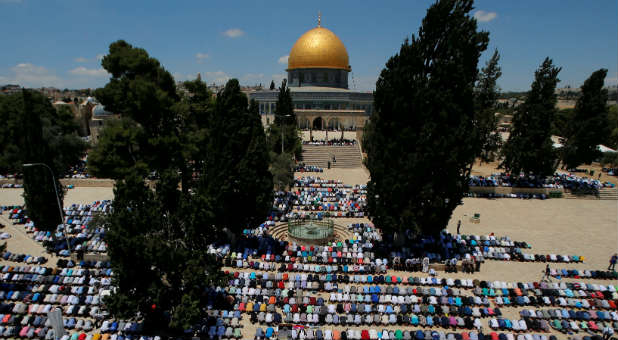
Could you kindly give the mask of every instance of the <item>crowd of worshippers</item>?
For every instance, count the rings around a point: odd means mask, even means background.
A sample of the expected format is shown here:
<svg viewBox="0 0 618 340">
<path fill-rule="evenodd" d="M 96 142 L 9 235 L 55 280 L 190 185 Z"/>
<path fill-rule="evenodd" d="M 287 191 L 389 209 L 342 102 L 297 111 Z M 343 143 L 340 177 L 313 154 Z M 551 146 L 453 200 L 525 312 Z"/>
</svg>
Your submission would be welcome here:
<svg viewBox="0 0 618 340">
<path fill-rule="evenodd" d="M 91 177 L 88 172 L 87 164 L 86 160 L 79 160 L 78 163 L 73 166 L 70 167 L 65 176 L 65 178 L 84 179 L 89 178 Z"/>
<path fill-rule="evenodd" d="M 393 330 L 385 329 L 359 329 L 349 328 L 345 330 L 298 327 L 294 327 L 289 325 L 285 325 L 277 327 L 267 327 L 265 331 L 261 328 L 257 328 L 255 333 L 254 340 L 280 339 L 285 340 L 414 340 L 412 339 L 421 340 L 495 340 L 557 340 L 556 335 L 534 334 L 519 334 L 491 332 L 486 334 L 477 331 L 447 332 L 440 330 L 413 330 L 399 329 Z M 574 339 L 592 340 L 603 339 L 600 337 L 594 336 L 589 339 L 572 337 Z"/>
<path fill-rule="evenodd" d="M 17 183 L 4 183 L 0 186 L 3 188 L 23 188 L 23 184 Z"/>
<path fill-rule="evenodd" d="M 29 254 L 13 253 L 9 251 L 4 251 L 0 256 L 3 260 L 8 261 L 20 263 L 33 264 L 45 264 L 48 260 L 45 256 L 34 256 Z"/>
<path fill-rule="evenodd" d="M 1 206 L 0 210 L 8 212 L 9 216 L 13 223 L 19 225 L 23 225 L 25 232 L 29 234 L 34 240 L 42 244 L 45 248 L 59 256 L 70 256 L 66 236 L 72 250 L 80 254 L 87 253 L 106 253 L 107 246 L 104 240 L 105 229 L 102 227 L 91 228 L 89 225 L 95 215 L 108 213 L 111 208 L 111 201 L 105 200 L 103 201 L 96 201 L 91 204 L 73 204 L 64 208 L 64 224 L 58 225 L 55 231 L 45 231 L 37 229 L 33 221 L 28 218 L 27 211 L 20 206 Z"/>
<path fill-rule="evenodd" d="M 346 139 L 344 138 L 324 140 L 314 139 L 312 138 L 311 140 L 307 140 L 303 141 L 303 144 L 308 145 L 318 145 L 339 146 L 352 146 L 356 144 L 356 140 L 352 139 Z"/>
<path fill-rule="evenodd" d="M 481 192 L 466 192 L 463 197 L 496 199 L 497 198 L 506 198 L 529 199 L 539 199 L 543 200 L 547 199 L 551 197 L 543 193 L 509 193 L 503 194 L 505 193 Z"/>
<path fill-rule="evenodd" d="M 557 173 L 552 176 L 544 177 L 529 175 L 516 175 L 501 173 L 488 176 L 471 176 L 469 182 L 470 187 L 514 187 L 537 188 L 564 188 L 570 190 L 597 190 L 606 186 L 613 186 L 613 184 L 608 182 L 602 182 L 593 178 L 581 177 L 571 174 L 561 174 Z"/>
<path fill-rule="evenodd" d="M 292 191 L 296 198 L 294 201 L 294 207 L 287 215 L 287 219 L 296 219 L 315 218 L 320 219 L 324 217 L 361 217 L 365 216 L 367 190 L 365 185 L 354 185 L 356 186 L 344 185 L 341 181 L 333 180 L 327 180 L 311 176 L 309 177 L 300 177 L 295 179 Z"/>
<path fill-rule="evenodd" d="M 589 270 L 567 269 L 560 269 L 550 268 L 550 276 L 557 278 L 570 278 L 581 279 L 583 278 L 601 280 L 618 280 L 618 272 L 614 271 L 606 270 Z"/>
<path fill-rule="evenodd" d="M 294 172 L 312 172 L 321 173 L 323 172 L 323 168 L 316 166 L 312 165 L 308 165 L 304 163 L 301 162 L 301 163 L 296 164 L 294 168 Z"/>
<path fill-rule="evenodd" d="M 143 334 L 143 325 L 141 321 L 116 319 L 111 317 L 105 308 L 103 297 L 109 294 L 112 288 L 112 272 L 108 262 L 83 261 L 76 263 L 70 260 L 59 259 L 55 267 L 33 266 L 16 266 L 8 265 L 0 266 L 0 275 L 2 279 L 0 286 L 0 337 L 6 338 L 41 339 L 50 340 L 58 338 L 65 340 L 128 340 L 132 339 L 153 340 L 161 340 L 159 336 L 150 336 Z M 206 315 L 194 328 L 195 334 L 213 339 L 232 338 L 239 339 L 243 336 L 239 325 L 240 313 L 228 313 L 232 308 L 228 296 L 213 288 L 204 292 L 203 299 L 208 311 Z M 57 308 L 62 311 L 65 335 L 56 337 L 54 329 L 48 313 Z"/>
<path fill-rule="evenodd" d="M 435 275 L 435 270 L 429 266 L 434 263 L 445 265 L 448 271 L 470 273 L 478 272 L 485 260 L 544 262 L 582 262 L 584 257 L 552 254 L 546 255 L 523 254 L 522 249 L 532 248 L 527 242 L 513 241 L 507 237 L 497 237 L 493 235 L 453 235 L 446 231 L 441 232 L 438 236 L 417 236 L 409 242 L 393 251 L 393 238 L 391 234 L 384 235 L 370 223 L 352 223 L 347 228 L 353 234 L 351 239 L 330 243 L 324 246 L 307 246 L 272 238 L 269 230 L 275 222 L 267 222 L 254 229 L 247 229 L 242 233 L 246 236 L 239 239 L 233 247 L 227 242 L 214 243 L 209 246 L 209 252 L 223 258 L 227 267 L 248 268 L 267 270 L 292 271 L 319 273 L 381 273 L 390 268 L 397 270 L 426 272 Z"/>
<path fill-rule="evenodd" d="M 453 235 L 445 231 L 439 235 L 418 237 L 414 242 L 405 242 L 401 250 L 393 251 L 393 237 L 383 234 L 370 223 L 358 223 L 347 226 L 354 238 L 321 246 L 305 246 L 271 238 L 268 232 L 275 222 L 269 221 L 256 228 L 247 230 L 232 244 L 222 241 L 212 242 L 207 251 L 223 258 L 225 267 L 237 267 L 259 269 L 264 273 L 231 272 L 227 287 L 214 287 L 208 294 L 207 316 L 190 331 L 205 338 L 244 338 L 239 322 L 245 313 L 251 322 L 277 327 L 288 322 L 308 326 L 372 326 L 376 325 L 430 327 L 456 330 L 473 329 L 479 338 L 486 338 L 476 319 L 490 318 L 490 329 L 507 332 L 501 335 L 528 334 L 532 330 L 546 331 L 543 322 L 532 318 L 513 320 L 502 317 L 500 309 L 490 306 L 539 306 L 584 309 L 597 318 L 588 326 L 592 333 L 610 326 L 616 328 L 618 286 L 578 283 L 510 283 L 448 278 L 426 277 L 403 277 L 384 275 L 399 257 L 398 264 L 419 258 L 421 272 L 429 267 L 430 262 L 463 261 L 470 258 L 507 260 L 506 254 L 517 254 L 512 249 L 530 249 L 527 243 L 490 235 Z M 106 263 L 58 259 L 55 269 L 39 266 L 22 269 L 9 265 L 3 268 L 0 289 L 0 314 L 9 314 L 8 323 L 0 324 L 0 334 L 13 338 L 53 338 L 49 327 L 39 319 L 54 306 L 61 306 L 67 319 L 65 327 L 77 340 L 88 332 L 119 340 L 141 335 L 140 323 L 110 319 L 101 305 L 101 298 L 111 287 L 111 271 Z M 94 207 L 104 212 L 106 204 L 96 202 L 92 206 L 69 206 L 66 223 L 77 229 L 88 222 Z M 572 256 L 540 255 L 532 260 L 563 261 L 576 261 Z M 16 206 L 5 210 L 18 215 L 15 221 L 28 221 Z M 316 291 L 327 292 L 331 297 L 321 299 L 310 295 Z M 70 287 L 70 290 L 53 293 L 53 285 Z M 463 293 L 464 289 L 472 290 L 472 296 Z M 390 338 L 390 333 L 382 334 L 382 338 Z M 275 331 L 270 337 L 279 338 Z M 571 326 L 569 331 L 579 331 Z"/>
<path fill-rule="evenodd" d="M 273 196 L 274 196 L 273 206 L 269 215 L 267 218 L 268 221 L 287 221 L 288 214 L 298 200 L 298 196 L 294 192 L 288 191 L 275 191 Z"/>
<path fill-rule="evenodd" d="M 510 297 L 517 306 L 541 305 L 550 306 L 577 306 L 578 301 L 561 297 L 576 289 L 587 305 L 579 305 L 579 308 L 593 308 L 609 311 L 595 314 L 596 323 L 591 328 L 597 331 L 605 326 L 615 327 L 618 320 L 615 303 L 610 299 L 618 297 L 617 287 L 612 286 L 535 282 L 530 283 L 494 282 L 464 279 L 410 278 L 406 280 L 392 279 L 393 286 L 382 287 L 383 282 L 360 286 L 341 284 L 326 298 L 310 295 L 311 291 L 325 291 L 327 286 L 298 285 L 312 277 L 285 273 L 263 273 L 233 272 L 226 291 L 230 294 L 236 296 L 234 309 L 249 314 L 252 323 L 276 326 L 282 323 L 318 326 L 329 325 L 343 326 L 408 325 L 417 327 L 476 328 L 482 332 L 482 326 L 477 318 L 489 318 L 490 328 L 503 331 L 526 332 L 531 330 L 548 332 L 549 322 L 526 317 L 512 320 L 503 317 L 500 308 L 492 308 L 490 298 L 500 298 L 500 305 Z M 400 287 L 405 283 L 431 287 Z M 462 289 L 473 289 L 473 296 L 464 293 Z"/>
<path fill-rule="evenodd" d="M 275 222 L 302 219 L 311 219 L 320 220 L 326 217 L 361 217 L 365 216 L 366 204 L 366 185 L 360 185 L 352 186 L 343 184 L 343 182 L 334 180 L 324 180 L 318 177 L 299 177 L 294 180 L 294 188 L 290 191 L 274 191 L 274 197 L 273 206 L 267 220 Z"/>
</svg>

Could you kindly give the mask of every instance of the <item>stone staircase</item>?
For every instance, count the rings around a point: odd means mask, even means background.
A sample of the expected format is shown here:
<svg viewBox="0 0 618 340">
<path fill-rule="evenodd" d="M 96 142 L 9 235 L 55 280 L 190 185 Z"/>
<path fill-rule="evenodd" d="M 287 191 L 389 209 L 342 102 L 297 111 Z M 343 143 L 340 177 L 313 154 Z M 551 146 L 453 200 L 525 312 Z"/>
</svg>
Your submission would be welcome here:
<svg viewBox="0 0 618 340">
<path fill-rule="evenodd" d="M 618 200 L 618 188 L 603 188 L 599 190 L 598 195 L 590 194 L 574 194 L 570 192 L 566 192 L 563 194 L 563 198 L 570 199 L 577 199 L 600 200 Z"/>
<path fill-rule="evenodd" d="M 566 191 L 563 194 L 563 198 L 568 199 L 579 199 L 594 200 L 598 200 L 598 198 L 596 195 L 592 194 L 574 194 L 570 192 Z"/>
<path fill-rule="evenodd" d="M 601 200 L 618 200 L 618 188 L 603 188 L 599 190 L 599 194 L 598 198 Z"/>
<path fill-rule="evenodd" d="M 314 145 L 303 145 L 302 160 L 305 164 L 310 165 L 318 166 L 323 168 L 327 168 L 329 159 L 331 161 L 331 168 L 357 168 L 362 166 L 362 158 L 359 146 L 356 144 L 349 146 L 336 146 Z M 332 164 L 332 158 L 334 154 L 336 162 Z"/>
</svg>

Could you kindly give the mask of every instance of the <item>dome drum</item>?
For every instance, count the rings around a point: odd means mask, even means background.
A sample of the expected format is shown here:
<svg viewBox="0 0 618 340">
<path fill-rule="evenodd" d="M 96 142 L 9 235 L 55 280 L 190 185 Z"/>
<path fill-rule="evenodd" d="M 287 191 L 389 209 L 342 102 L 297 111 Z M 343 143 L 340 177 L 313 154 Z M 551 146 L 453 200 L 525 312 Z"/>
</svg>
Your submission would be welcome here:
<svg viewBox="0 0 618 340">
<path fill-rule="evenodd" d="M 300 68 L 296 69 L 288 70 L 288 85 L 294 87 L 311 86 L 330 87 L 343 88 L 348 89 L 348 71 L 340 69 L 312 68 Z"/>
<path fill-rule="evenodd" d="M 347 51 L 342 41 L 331 31 L 325 28 L 319 26 L 308 31 L 301 36 L 293 46 L 290 52 L 288 60 L 288 84 L 291 86 L 320 86 L 327 87 L 348 88 L 348 74 L 351 70 Z"/>
</svg>

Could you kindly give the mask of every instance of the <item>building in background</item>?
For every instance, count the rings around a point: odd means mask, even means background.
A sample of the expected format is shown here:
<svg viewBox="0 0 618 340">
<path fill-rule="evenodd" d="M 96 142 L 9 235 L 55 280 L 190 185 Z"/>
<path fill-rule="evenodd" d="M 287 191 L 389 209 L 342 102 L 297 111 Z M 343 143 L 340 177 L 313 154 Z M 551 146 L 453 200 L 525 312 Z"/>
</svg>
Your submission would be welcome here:
<svg viewBox="0 0 618 340">
<path fill-rule="evenodd" d="M 369 92 L 360 92 L 349 89 L 349 74 L 352 69 L 349 63 L 349 57 L 343 42 L 331 31 L 321 26 L 320 19 L 318 19 L 318 26 L 304 33 L 293 46 L 289 54 L 287 72 L 287 81 L 291 94 L 299 129 L 318 130 L 353 130 L 362 129 L 372 112 L 373 108 L 373 94 Z M 275 90 L 262 90 L 249 93 L 249 99 L 255 99 L 259 104 L 260 112 L 264 126 L 273 123 L 277 99 L 279 91 Z"/>
</svg>

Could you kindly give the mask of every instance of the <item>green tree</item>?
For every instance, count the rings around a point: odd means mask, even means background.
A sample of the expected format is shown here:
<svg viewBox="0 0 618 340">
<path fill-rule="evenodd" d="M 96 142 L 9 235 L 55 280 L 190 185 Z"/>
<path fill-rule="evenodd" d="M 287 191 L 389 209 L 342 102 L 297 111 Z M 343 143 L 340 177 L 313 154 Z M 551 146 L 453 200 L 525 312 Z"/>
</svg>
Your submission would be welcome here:
<svg viewBox="0 0 618 340">
<path fill-rule="evenodd" d="M 140 151 L 140 143 L 144 141 L 144 134 L 143 127 L 130 118 L 122 117 L 123 118 L 108 120 L 101 131 L 96 145 L 90 152 L 88 157 L 90 173 L 96 177 L 103 178 L 121 179 L 128 175 L 130 172 L 137 171 L 137 173 L 144 175 L 148 174 L 149 170 L 147 162 Z"/>
<path fill-rule="evenodd" d="M 22 92 L 8 96 L 0 100 L 0 117 L 4 123 L 0 128 L 0 172 L 5 173 L 24 173 L 24 198 L 29 217 L 34 221 L 37 227 L 43 230 L 51 230 L 61 223 L 55 194 L 54 183 L 48 169 L 42 166 L 36 166 L 21 169 L 23 163 L 44 163 L 50 167 L 55 178 L 61 203 L 64 195 L 59 179 L 66 175 L 70 167 L 78 163 L 85 152 L 87 145 L 77 135 L 78 127 L 70 110 L 57 110 L 53 108 L 48 99 L 38 92 L 23 89 Z"/>
<path fill-rule="evenodd" d="M 283 152 L 293 154 L 296 158 L 300 158 L 302 151 L 302 142 L 299 136 L 299 132 L 297 128 L 297 119 L 294 112 L 293 103 L 289 88 L 285 79 L 284 79 L 279 90 L 278 98 L 275 110 L 275 116 L 274 123 L 269 127 L 268 136 L 268 143 L 270 146 L 270 150 L 279 155 L 282 151 L 282 143 L 284 148 Z"/>
<path fill-rule="evenodd" d="M 271 80 L 271 83 L 269 89 L 271 90 L 275 90 L 275 85 L 274 80 Z"/>
<path fill-rule="evenodd" d="M 294 178 L 293 175 L 293 167 L 294 165 L 291 154 L 284 153 L 282 154 L 277 154 L 271 151 L 271 160 L 270 171 L 273 177 L 273 182 L 277 190 L 285 190 L 289 188 L 293 183 Z"/>
<path fill-rule="evenodd" d="M 174 108 L 180 99 L 176 91 L 176 85 L 172 76 L 168 71 L 164 69 L 156 59 L 150 57 L 146 51 L 140 48 L 136 48 L 124 41 L 120 40 L 110 45 L 109 52 L 102 60 L 102 65 L 112 76 L 109 82 L 102 88 L 96 90 L 95 95 L 108 111 L 121 114 L 123 118 L 131 119 L 136 124 L 140 126 L 143 133 L 139 134 L 138 147 L 142 160 L 149 165 L 151 171 L 159 172 L 164 169 L 174 166 L 178 166 L 183 161 L 180 153 L 176 151 L 180 149 L 179 131 L 176 127 L 178 115 Z M 97 165 L 98 168 L 111 168 L 113 164 Z"/>
<path fill-rule="evenodd" d="M 116 289 L 112 295 L 104 301 L 114 316 L 129 318 L 140 312 L 144 317 L 147 331 L 163 330 L 179 332 L 195 324 L 201 315 L 201 309 L 207 301 L 205 290 L 209 287 L 223 284 L 223 274 L 220 270 L 221 263 L 212 256 L 206 253 L 205 234 L 213 235 L 205 230 L 209 224 L 201 225 L 205 220 L 194 218 L 195 203 L 191 201 L 190 196 L 182 195 L 176 190 L 179 178 L 165 171 L 154 191 L 145 184 L 142 177 L 132 173 L 116 183 L 112 213 L 106 218 L 109 225 L 106 239 L 114 273 L 113 279 Z"/>
<path fill-rule="evenodd" d="M 609 107 L 608 113 L 608 117 L 610 132 L 610 136 L 606 140 L 604 144 L 615 149 L 618 149 L 618 105 L 614 104 Z"/>
<path fill-rule="evenodd" d="M 551 58 L 546 58 L 535 74 L 535 78 L 524 103 L 519 106 L 513 118 L 510 136 L 503 148 L 503 161 L 501 165 L 510 172 L 516 174 L 521 172 L 534 174 L 538 176 L 545 176 L 552 175 L 557 165 L 557 154 L 553 147 L 551 136 L 551 124 L 554 120 L 557 100 L 555 92 L 556 84 L 560 81 L 557 77 L 561 69 L 554 66 Z"/>
<path fill-rule="evenodd" d="M 501 144 L 501 137 L 497 130 L 497 122 L 496 111 L 499 92 L 497 84 L 497 80 L 501 75 L 501 69 L 498 64 L 500 56 L 496 49 L 492 56 L 480 73 L 475 90 L 475 100 L 476 108 L 475 123 L 481 150 L 480 157 L 481 161 L 489 162 L 494 160 Z"/>
<path fill-rule="evenodd" d="M 446 226 L 454 208 L 458 205 L 467 189 L 468 178 L 474 158 L 480 154 L 478 138 L 473 121 L 475 108 L 474 89 L 478 73 L 477 68 L 478 60 L 488 43 L 488 32 L 478 32 L 476 20 L 468 14 L 473 8 L 471 0 L 445 0 L 436 2 L 428 9 L 417 36 L 412 35 L 411 41 L 405 40 L 398 54 L 389 59 L 377 82 L 374 97 L 375 112 L 370 119 L 364 144 L 367 152 L 367 166 L 372 177 L 368 185 L 368 207 L 374 222 L 387 232 L 409 231 L 437 234 Z"/>
<path fill-rule="evenodd" d="M 575 113 L 573 108 L 566 108 L 557 111 L 554 119 L 551 126 L 551 131 L 552 135 L 561 136 L 559 137 L 566 138 L 571 135 L 570 129 L 573 127 L 571 123 L 573 119 Z"/>
<path fill-rule="evenodd" d="M 603 153 L 603 157 L 601 159 L 601 164 L 603 167 L 607 166 L 615 168 L 618 168 L 618 153 L 614 152 L 605 152 L 607 153 Z"/>
<path fill-rule="evenodd" d="M 206 149 L 203 156 L 204 168 L 196 191 L 201 195 L 209 198 L 217 204 L 211 207 L 218 218 L 218 224 L 234 232 L 240 232 L 248 226 L 256 226 L 263 221 L 272 205 L 272 176 L 269 171 L 270 160 L 263 128 L 255 102 L 248 108 L 247 98 L 241 91 L 237 79 L 229 80 L 223 90 L 218 93 L 213 115 L 211 119 Z"/>
<path fill-rule="evenodd" d="M 596 159 L 601 158 L 601 153 L 596 147 L 605 141 L 610 134 L 607 103 L 608 93 L 607 89 L 603 89 L 605 78 L 607 74 L 607 69 L 601 69 L 592 73 L 581 88 L 581 95 L 577 100 L 572 121 L 570 122 L 571 128 L 568 135 L 566 135 L 566 142 L 562 150 L 562 162 L 568 169 L 575 168 L 581 164 L 590 164 Z"/>
<path fill-rule="evenodd" d="M 186 193 L 189 188 L 194 185 L 192 175 L 199 172 L 203 165 L 201 157 L 206 151 L 208 131 L 208 125 L 213 113 L 212 112 L 215 104 L 214 97 L 206 84 L 199 79 L 191 81 L 185 81 L 184 85 L 187 92 L 176 106 L 176 110 L 179 116 L 179 135 L 182 146 L 181 151 L 185 161 L 180 164 L 182 177 L 181 182 L 182 189 Z"/>
<path fill-rule="evenodd" d="M 275 112 L 274 123 L 279 126 L 283 124 L 287 125 L 292 124 L 296 125 L 296 117 L 294 112 L 293 103 L 289 87 L 287 87 L 287 83 L 286 79 L 284 79 L 279 90 L 278 98 L 277 103 L 275 108 Z"/>
<path fill-rule="evenodd" d="M 106 237 L 117 289 L 105 302 L 114 316 L 130 317 L 139 312 L 143 317 L 149 330 L 162 330 L 176 333 L 193 325 L 200 317 L 208 297 L 206 293 L 209 286 L 222 283 L 221 263 L 205 252 L 209 244 L 228 235 L 225 230 L 237 232 L 243 228 L 263 222 L 272 203 L 272 177 L 268 171 L 269 158 L 263 128 L 254 102 L 249 110 L 247 101 L 236 80 L 230 81 L 214 102 L 205 84 L 199 80 L 185 82 L 186 94 L 178 96 L 172 76 L 144 50 L 120 41 L 111 44 L 109 53 L 103 60 L 103 67 L 113 76 L 105 87 L 96 91 L 97 97 L 108 110 L 120 113 L 121 118 L 104 127 L 100 140 L 92 154 L 91 165 L 97 173 L 106 174 L 116 179 L 115 197 L 111 214 L 105 219 L 109 230 Z M 151 174 L 156 174 L 156 180 L 147 184 L 146 179 Z"/>
</svg>

